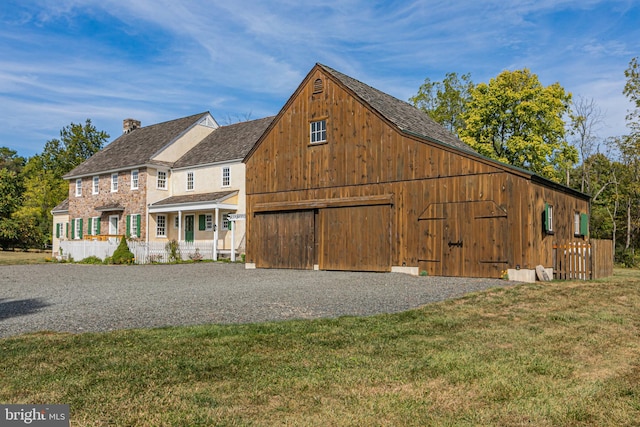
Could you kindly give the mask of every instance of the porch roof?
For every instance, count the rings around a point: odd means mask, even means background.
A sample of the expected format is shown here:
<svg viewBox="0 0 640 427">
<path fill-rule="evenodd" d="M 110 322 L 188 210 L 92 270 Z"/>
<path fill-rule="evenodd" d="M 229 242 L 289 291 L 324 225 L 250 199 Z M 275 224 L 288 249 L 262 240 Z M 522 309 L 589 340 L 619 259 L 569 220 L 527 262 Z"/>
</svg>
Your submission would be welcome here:
<svg viewBox="0 0 640 427">
<path fill-rule="evenodd" d="M 228 199 L 238 194 L 238 190 L 230 191 L 193 194 L 176 196 L 172 196 L 149 205 L 149 213 L 168 212 L 196 210 L 211 209 L 217 208 L 237 210 L 237 204 L 227 203 L 223 203 Z"/>
</svg>

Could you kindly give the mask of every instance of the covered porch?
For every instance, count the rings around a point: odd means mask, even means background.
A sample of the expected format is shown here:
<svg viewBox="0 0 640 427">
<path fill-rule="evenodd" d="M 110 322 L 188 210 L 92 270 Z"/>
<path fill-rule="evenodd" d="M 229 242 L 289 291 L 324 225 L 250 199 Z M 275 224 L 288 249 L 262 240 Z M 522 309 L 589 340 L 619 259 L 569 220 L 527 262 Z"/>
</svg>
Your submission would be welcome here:
<svg viewBox="0 0 640 427">
<path fill-rule="evenodd" d="M 212 256 L 215 261 L 221 255 L 228 255 L 232 261 L 236 261 L 236 256 L 244 251 L 244 227 L 234 227 L 230 216 L 238 213 L 238 190 L 231 191 L 173 196 L 148 205 L 148 211 L 149 217 L 147 234 L 149 243 L 176 241 L 180 244 L 187 244 L 195 242 L 211 242 L 213 250 Z"/>
</svg>

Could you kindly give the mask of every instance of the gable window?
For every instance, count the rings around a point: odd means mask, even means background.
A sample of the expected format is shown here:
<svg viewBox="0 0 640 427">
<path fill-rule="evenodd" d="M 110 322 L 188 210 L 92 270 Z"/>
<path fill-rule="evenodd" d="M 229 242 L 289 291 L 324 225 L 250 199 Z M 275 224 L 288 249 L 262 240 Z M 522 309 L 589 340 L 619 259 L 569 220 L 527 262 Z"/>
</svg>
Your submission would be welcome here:
<svg viewBox="0 0 640 427">
<path fill-rule="evenodd" d="M 314 121 L 310 123 L 310 144 L 316 144 L 326 142 L 326 120 L 320 120 L 318 121 Z"/>
<path fill-rule="evenodd" d="M 118 190 L 118 173 L 112 173 L 111 178 L 111 192 L 117 192 Z"/>
<path fill-rule="evenodd" d="M 159 237 L 166 237 L 166 216 L 164 215 L 157 215 L 156 220 L 156 236 Z"/>
<path fill-rule="evenodd" d="M 222 186 L 225 187 L 229 186 L 230 184 L 230 168 L 228 167 L 224 167 L 222 170 Z"/>
<path fill-rule="evenodd" d="M 131 188 L 132 190 L 136 190 L 138 189 L 139 181 L 139 172 L 137 169 L 131 171 Z"/>
<path fill-rule="evenodd" d="M 75 190 L 75 196 L 78 197 L 82 196 L 82 179 L 80 178 L 78 179 L 76 179 Z"/>
<path fill-rule="evenodd" d="M 186 189 L 189 191 L 194 189 L 194 172 L 188 172 L 187 175 L 187 185 Z"/>
<path fill-rule="evenodd" d="M 554 234 L 555 231 L 553 222 L 554 218 L 553 211 L 553 206 L 545 203 L 545 207 L 543 217 L 544 226 L 544 230 L 546 234 Z"/>
<path fill-rule="evenodd" d="M 167 189 L 167 172 L 165 171 L 158 171 L 157 174 L 157 189 Z"/>
<path fill-rule="evenodd" d="M 92 179 L 92 194 L 94 194 L 94 195 L 99 193 L 99 176 L 94 176 Z"/>
</svg>

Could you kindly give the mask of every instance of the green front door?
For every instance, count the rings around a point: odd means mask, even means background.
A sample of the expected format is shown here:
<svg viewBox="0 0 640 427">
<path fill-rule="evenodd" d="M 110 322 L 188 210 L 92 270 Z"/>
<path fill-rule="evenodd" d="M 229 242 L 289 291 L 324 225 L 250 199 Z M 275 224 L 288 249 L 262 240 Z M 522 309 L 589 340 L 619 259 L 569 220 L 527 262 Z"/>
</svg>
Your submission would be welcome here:
<svg viewBox="0 0 640 427">
<path fill-rule="evenodd" d="M 185 218 L 185 241 L 188 242 L 193 242 L 194 240 L 194 215 L 186 215 Z"/>
</svg>

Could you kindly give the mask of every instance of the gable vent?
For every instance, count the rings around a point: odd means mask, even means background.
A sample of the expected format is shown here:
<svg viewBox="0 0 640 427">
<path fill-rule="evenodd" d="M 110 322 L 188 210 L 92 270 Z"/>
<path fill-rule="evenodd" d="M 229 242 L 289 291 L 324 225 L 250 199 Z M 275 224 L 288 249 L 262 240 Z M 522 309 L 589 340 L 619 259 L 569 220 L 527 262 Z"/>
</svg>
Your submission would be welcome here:
<svg viewBox="0 0 640 427">
<path fill-rule="evenodd" d="M 319 78 L 315 80 L 313 86 L 313 93 L 319 93 L 323 91 L 323 83 L 322 79 Z"/>
</svg>

